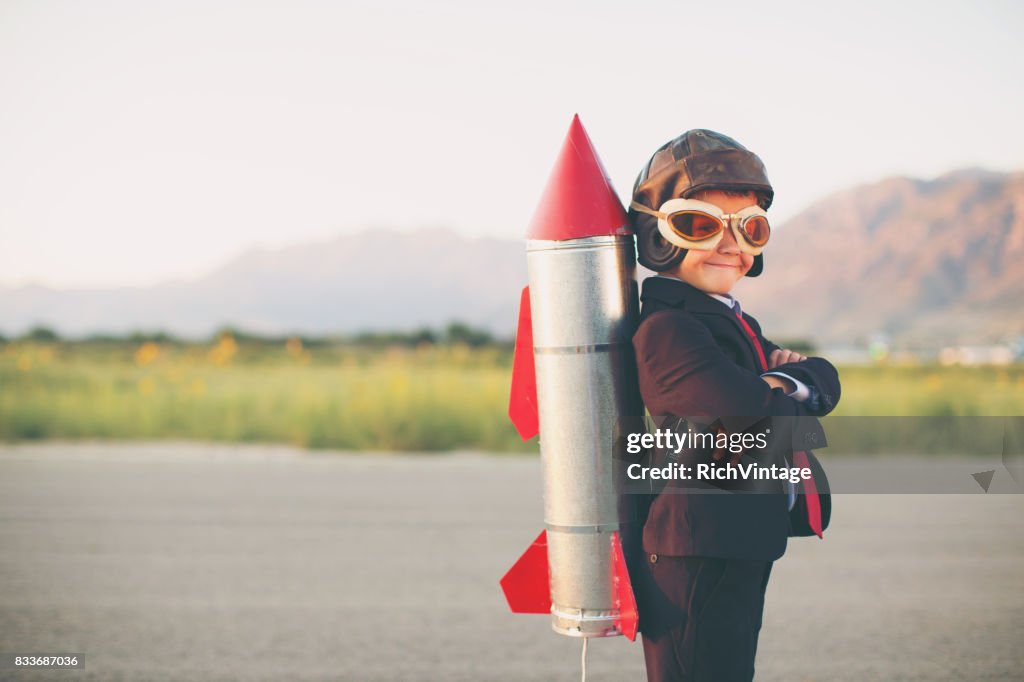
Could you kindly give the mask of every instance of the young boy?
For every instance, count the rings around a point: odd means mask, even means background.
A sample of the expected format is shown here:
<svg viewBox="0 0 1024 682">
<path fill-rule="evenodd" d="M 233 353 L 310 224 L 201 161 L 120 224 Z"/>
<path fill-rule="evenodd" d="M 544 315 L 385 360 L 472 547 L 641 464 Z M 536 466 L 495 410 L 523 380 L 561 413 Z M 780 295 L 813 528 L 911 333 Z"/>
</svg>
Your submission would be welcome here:
<svg viewBox="0 0 1024 682">
<path fill-rule="evenodd" d="M 654 416 L 726 418 L 744 416 L 821 416 L 830 412 L 839 399 L 840 385 L 836 369 L 824 358 L 804 356 L 771 343 L 762 336 L 757 321 L 742 311 L 730 291 L 742 277 L 760 275 L 770 228 L 766 213 L 774 197 L 761 160 L 733 139 L 709 130 L 690 130 L 658 149 L 636 179 L 629 217 L 637 238 L 639 263 L 658 273 L 643 282 L 640 323 L 633 338 L 641 394 L 648 412 Z M 641 535 L 644 555 L 637 595 L 648 680 L 751 681 L 765 593 L 773 561 L 783 555 L 791 529 L 789 515 L 793 497 L 780 481 L 777 494 L 694 494 L 669 484 L 651 500 Z"/>
</svg>

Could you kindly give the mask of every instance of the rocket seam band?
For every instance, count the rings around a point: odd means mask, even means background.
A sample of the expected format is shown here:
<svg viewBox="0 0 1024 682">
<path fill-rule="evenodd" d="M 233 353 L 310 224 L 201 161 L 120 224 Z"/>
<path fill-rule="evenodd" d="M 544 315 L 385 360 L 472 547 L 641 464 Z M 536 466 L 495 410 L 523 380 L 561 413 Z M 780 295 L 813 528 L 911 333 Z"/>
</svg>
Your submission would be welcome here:
<svg viewBox="0 0 1024 682">
<path fill-rule="evenodd" d="M 554 532 L 584 534 L 597 534 L 617 531 L 621 528 L 618 523 L 613 523 L 593 525 L 561 525 L 545 523 L 545 528 L 550 531 Z"/>
<path fill-rule="evenodd" d="M 566 240 L 527 240 L 527 253 L 532 252 L 554 250 L 561 250 L 582 249 L 632 244 L 634 237 L 630 231 L 629 234 L 619 233 L 612 235 L 597 235 L 589 237 Z M 621 226 L 618 230 L 624 229 Z"/>
<path fill-rule="evenodd" d="M 551 611 L 552 615 L 568 620 L 579 622 L 594 622 L 610 620 L 619 617 L 618 610 L 604 611 L 592 611 L 591 614 L 585 615 L 581 612 L 570 612 L 562 611 L 554 606 Z"/>
<path fill-rule="evenodd" d="M 558 346 L 534 347 L 534 354 L 553 355 L 568 355 L 592 353 L 612 352 L 629 345 L 625 342 L 617 342 L 619 343 L 592 344 L 573 346 Z"/>
</svg>

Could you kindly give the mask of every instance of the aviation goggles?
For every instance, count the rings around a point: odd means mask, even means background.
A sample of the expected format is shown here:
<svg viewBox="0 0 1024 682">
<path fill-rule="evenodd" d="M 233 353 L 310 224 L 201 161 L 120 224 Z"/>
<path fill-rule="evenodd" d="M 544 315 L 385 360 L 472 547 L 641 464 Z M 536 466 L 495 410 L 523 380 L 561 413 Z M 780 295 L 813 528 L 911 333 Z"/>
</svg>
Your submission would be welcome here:
<svg viewBox="0 0 1024 682">
<path fill-rule="evenodd" d="M 770 236 L 770 227 L 766 212 L 758 206 L 751 206 L 732 214 L 726 214 L 716 205 L 698 200 L 675 198 L 666 202 L 656 211 L 634 201 L 629 205 L 636 211 L 657 217 L 659 233 L 670 243 L 683 249 L 714 250 L 721 240 L 727 224 L 730 228 L 741 251 L 755 256 L 760 255 Z"/>
</svg>

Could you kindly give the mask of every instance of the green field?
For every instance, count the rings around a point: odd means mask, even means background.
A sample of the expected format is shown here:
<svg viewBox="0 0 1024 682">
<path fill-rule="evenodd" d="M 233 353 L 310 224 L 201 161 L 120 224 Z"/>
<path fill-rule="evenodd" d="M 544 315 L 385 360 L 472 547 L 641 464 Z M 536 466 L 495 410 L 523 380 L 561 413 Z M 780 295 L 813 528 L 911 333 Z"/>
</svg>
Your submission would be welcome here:
<svg viewBox="0 0 1024 682">
<path fill-rule="evenodd" d="M 437 451 L 471 449 L 501 452 L 535 452 L 536 442 L 522 443 L 506 417 L 511 357 L 508 347 L 428 344 L 377 349 L 347 345 L 306 347 L 297 339 L 276 344 L 246 344 L 225 335 L 217 342 L 204 345 L 167 343 L 67 343 L 9 342 L 0 347 L 0 439 L 7 441 L 42 439 L 169 439 L 287 443 L 303 447 L 385 451 Z M 1024 414 L 1024 364 L 1005 367 L 878 366 L 840 368 L 844 394 L 835 415 L 996 416 Z"/>
</svg>

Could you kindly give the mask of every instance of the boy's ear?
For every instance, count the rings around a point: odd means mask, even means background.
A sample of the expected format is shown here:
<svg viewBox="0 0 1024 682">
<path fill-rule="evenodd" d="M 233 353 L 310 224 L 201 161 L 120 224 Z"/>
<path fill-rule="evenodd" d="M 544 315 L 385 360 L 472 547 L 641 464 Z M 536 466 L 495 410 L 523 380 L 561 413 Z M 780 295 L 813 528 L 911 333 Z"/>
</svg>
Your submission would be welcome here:
<svg viewBox="0 0 1024 682">
<path fill-rule="evenodd" d="M 636 236 L 636 241 L 638 261 L 641 265 L 655 272 L 664 272 L 676 268 L 682 261 L 687 251 L 670 243 L 662 237 L 657 226 L 657 219 L 636 212 L 631 210 L 632 225 Z"/>
</svg>

